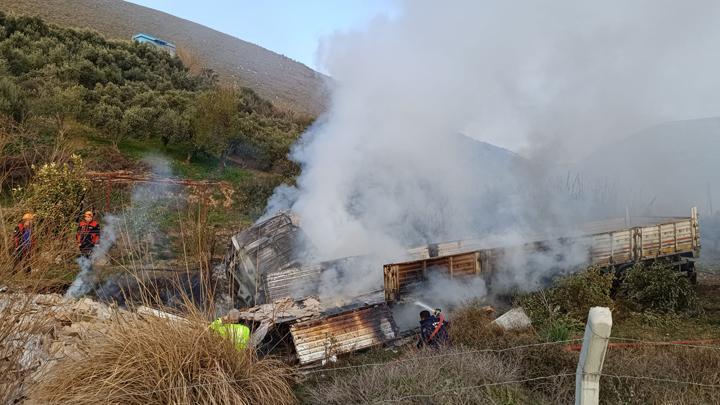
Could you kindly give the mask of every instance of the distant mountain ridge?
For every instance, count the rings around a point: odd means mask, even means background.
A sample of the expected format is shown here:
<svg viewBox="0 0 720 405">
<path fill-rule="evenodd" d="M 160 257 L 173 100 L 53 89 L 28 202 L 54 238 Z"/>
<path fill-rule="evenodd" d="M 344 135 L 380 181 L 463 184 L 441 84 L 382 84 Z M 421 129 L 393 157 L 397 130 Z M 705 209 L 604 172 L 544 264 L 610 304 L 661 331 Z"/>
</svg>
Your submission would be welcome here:
<svg viewBox="0 0 720 405">
<path fill-rule="evenodd" d="M 636 133 L 597 150 L 577 164 L 576 170 L 585 175 L 614 182 L 623 187 L 625 193 L 632 193 L 638 199 L 637 203 L 650 212 L 669 214 L 689 212 L 690 206 L 698 206 L 703 214 L 710 211 L 714 196 L 716 205 L 720 204 L 720 134 L 720 117 L 675 121 L 661 124 Z M 712 211 L 716 211 L 718 207 L 712 207 Z"/>
<path fill-rule="evenodd" d="M 316 116 L 325 110 L 328 95 L 326 85 L 327 77 L 298 62 L 261 47 L 193 22 L 142 6 L 119 0 L 1 0 L 0 11 L 24 15 L 38 16 L 50 23 L 65 26 L 94 29 L 109 38 L 128 40 L 136 33 L 143 32 L 172 42 L 180 49 L 197 55 L 202 64 L 218 73 L 222 82 L 251 88 L 278 107 Z"/>
</svg>

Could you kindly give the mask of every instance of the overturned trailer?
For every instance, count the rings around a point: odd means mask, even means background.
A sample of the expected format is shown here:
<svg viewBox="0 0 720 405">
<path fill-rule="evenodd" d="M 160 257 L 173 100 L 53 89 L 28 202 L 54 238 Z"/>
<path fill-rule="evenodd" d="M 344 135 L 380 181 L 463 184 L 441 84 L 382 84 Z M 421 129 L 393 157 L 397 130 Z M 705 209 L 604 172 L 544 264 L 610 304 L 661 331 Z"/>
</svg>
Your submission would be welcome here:
<svg viewBox="0 0 720 405">
<path fill-rule="evenodd" d="M 345 258 L 321 263 L 305 264 L 305 258 L 297 255 L 296 247 L 309 245 L 294 216 L 288 213 L 281 213 L 234 236 L 222 267 L 233 285 L 235 308 L 243 308 L 239 321 L 257 326 L 263 324 L 273 326 L 264 344 L 270 350 L 283 347 L 288 356 L 303 366 L 331 359 L 338 355 L 395 341 L 401 335 L 389 306 L 411 297 L 435 274 L 454 279 L 484 277 L 491 283 L 491 277 L 520 265 L 532 267 L 530 262 L 519 264 L 512 260 L 517 257 L 532 257 L 550 258 L 550 265 L 562 268 L 571 265 L 597 265 L 619 271 L 638 262 L 665 260 L 694 277 L 694 260 L 699 254 L 700 246 L 697 210 L 693 208 L 690 217 L 636 218 L 629 223 L 626 219 L 605 221 L 583 225 L 573 234 L 512 246 L 485 246 L 482 240 L 470 240 L 433 244 L 408 250 L 403 261 L 362 269 L 370 272 L 383 270 L 382 284 L 377 291 L 350 294 L 342 299 L 317 300 L 323 278 L 330 270 L 355 271 L 368 265 L 362 256 Z"/>
<path fill-rule="evenodd" d="M 405 295 L 410 294 L 426 281 L 431 274 L 441 274 L 449 278 L 484 277 L 491 283 L 491 277 L 512 267 L 513 258 L 546 254 L 557 263 L 563 263 L 567 254 L 580 255 L 576 263 L 583 266 L 594 265 L 621 271 L 635 263 L 662 260 L 674 265 L 694 280 L 696 276 L 694 262 L 700 251 L 700 236 L 697 209 L 692 207 L 690 217 L 651 217 L 635 218 L 629 223 L 625 219 L 601 221 L 582 225 L 573 235 L 549 240 L 526 243 L 518 246 L 482 248 L 482 242 L 475 240 L 442 243 L 416 249 L 417 253 L 426 257 L 409 261 L 386 264 L 383 269 L 385 298 L 390 303 L 402 300 Z"/>
</svg>

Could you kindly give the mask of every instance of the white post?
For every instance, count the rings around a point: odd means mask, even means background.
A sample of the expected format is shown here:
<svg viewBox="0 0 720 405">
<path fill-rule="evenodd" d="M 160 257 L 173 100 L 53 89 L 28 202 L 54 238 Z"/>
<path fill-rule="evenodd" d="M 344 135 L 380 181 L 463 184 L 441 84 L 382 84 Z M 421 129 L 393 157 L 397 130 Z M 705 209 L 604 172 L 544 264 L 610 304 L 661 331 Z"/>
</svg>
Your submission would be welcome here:
<svg viewBox="0 0 720 405">
<path fill-rule="evenodd" d="M 605 307 L 592 307 L 589 312 L 584 338 L 576 373 L 575 405 L 597 405 L 599 401 L 600 375 L 602 368 L 612 327 L 612 317 L 610 309 Z"/>
</svg>

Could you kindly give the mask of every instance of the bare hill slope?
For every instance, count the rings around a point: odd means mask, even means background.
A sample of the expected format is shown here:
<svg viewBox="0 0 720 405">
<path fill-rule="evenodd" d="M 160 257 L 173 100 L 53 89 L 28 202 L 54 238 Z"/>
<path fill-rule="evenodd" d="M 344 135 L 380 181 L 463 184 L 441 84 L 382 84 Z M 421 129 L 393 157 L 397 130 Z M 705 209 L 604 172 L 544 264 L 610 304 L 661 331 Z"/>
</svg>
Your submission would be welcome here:
<svg viewBox="0 0 720 405">
<path fill-rule="evenodd" d="M 216 71 L 224 83 L 236 83 L 253 89 L 279 107 L 309 114 L 316 115 L 324 110 L 326 96 L 324 76 L 300 63 L 256 45 L 192 22 L 149 8 L 118 0 L 1 0 L 0 11 L 11 12 L 22 15 L 36 15 L 51 23 L 59 25 L 93 29 L 110 38 L 129 40 L 135 33 L 144 32 L 175 43 L 177 47 L 197 55 L 203 65 Z"/>
</svg>

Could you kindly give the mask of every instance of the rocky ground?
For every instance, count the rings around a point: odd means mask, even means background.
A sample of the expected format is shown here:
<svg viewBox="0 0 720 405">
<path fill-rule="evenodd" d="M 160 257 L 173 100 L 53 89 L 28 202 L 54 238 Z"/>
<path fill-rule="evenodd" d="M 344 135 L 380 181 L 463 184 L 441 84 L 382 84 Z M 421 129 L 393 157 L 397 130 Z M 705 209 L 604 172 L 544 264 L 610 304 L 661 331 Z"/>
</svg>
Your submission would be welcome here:
<svg viewBox="0 0 720 405">
<path fill-rule="evenodd" d="M 79 300 L 69 299 L 57 294 L 48 294 L 32 295 L 17 293 L 0 293 L 0 403 L 15 403 L 24 400 L 29 389 L 58 359 L 79 354 L 78 344 L 83 339 L 89 339 L 111 327 L 113 318 L 122 315 L 125 311 L 85 298 Z"/>
</svg>

